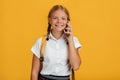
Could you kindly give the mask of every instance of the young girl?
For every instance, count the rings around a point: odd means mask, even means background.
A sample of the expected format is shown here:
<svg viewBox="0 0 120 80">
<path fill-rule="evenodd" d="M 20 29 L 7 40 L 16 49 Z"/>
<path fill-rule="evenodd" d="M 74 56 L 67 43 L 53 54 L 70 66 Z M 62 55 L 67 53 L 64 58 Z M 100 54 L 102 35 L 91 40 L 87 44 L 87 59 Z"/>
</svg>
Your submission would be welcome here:
<svg viewBox="0 0 120 80">
<path fill-rule="evenodd" d="M 48 28 L 46 36 L 46 44 L 44 54 L 44 58 L 42 70 L 39 73 L 40 67 L 40 60 L 39 60 L 41 56 L 40 50 L 41 48 L 42 37 L 38 38 L 34 45 L 32 46 L 31 50 L 33 53 L 32 67 L 31 76 L 31 80 L 38 80 L 38 76 L 40 73 L 40 75 L 43 79 L 44 80 L 70 80 L 69 75 L 70 77 L 71 72 L 70 65 L 73 70 L 77 70 L 79 67 L 81 63 L 81 61 L 78 50 L 80 49 L 82 45 L 79 42 L 77 38 L 73 34 L 72 26 L 70 24 L 70 18 L 68 10 L 63 6 L 61 5 L 56 5 L 54 6 L 53 6 L 48 15 Z"/>
</svg>

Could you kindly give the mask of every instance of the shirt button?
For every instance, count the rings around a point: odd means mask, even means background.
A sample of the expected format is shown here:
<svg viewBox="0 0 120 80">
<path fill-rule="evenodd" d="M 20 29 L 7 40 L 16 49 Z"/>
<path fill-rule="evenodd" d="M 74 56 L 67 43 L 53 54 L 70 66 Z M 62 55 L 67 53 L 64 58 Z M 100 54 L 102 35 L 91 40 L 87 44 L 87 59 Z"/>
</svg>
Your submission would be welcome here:
<svg viewBox="0 0 120 80">
<path fill-rule="evenodd" d="M 56 49 L 59 49 L 59 45 L 57 43 L 56 45 Z"/>
</svg>

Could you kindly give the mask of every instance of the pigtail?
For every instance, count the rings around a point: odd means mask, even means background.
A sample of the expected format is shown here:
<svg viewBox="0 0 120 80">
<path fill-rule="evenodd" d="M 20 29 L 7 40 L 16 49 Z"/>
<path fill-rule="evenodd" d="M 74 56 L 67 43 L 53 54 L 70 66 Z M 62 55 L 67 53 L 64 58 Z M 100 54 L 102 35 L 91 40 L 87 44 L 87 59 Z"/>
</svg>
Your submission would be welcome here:
<svg viewBox="0 0 120 80">
<path fill-rule="evenodd" d="M 51 26 L 48 22 L 47 34 L 46 40 L 48 41 L 49 39 L 49 35 L 51 30 Z"/>
</svg>

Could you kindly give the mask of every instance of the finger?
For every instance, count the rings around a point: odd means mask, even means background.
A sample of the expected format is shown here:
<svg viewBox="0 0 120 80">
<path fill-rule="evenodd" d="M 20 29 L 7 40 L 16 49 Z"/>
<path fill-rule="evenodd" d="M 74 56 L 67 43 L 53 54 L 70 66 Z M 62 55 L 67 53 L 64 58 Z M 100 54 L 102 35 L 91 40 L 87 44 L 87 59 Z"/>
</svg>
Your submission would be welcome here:
<svg viewBox="0 0 120 80">
<path fill-rule="evenodd" d="M 71 32 L 72 32 L 72 28 L 68 27 L 66 29 Z"/>
<path fill-rule="evenodd" d="M 70 21 L 67 23 L 68 27 L 71 27 L 70 22 Z"/>
<path fill-rule="evenodd" d="M 67 34 L 72 34 L 72 32 L 70 31 L 68 31 L 63 33 Z"/>
<path fill-rule="evenodd" d="M 67 28 L 63 30 L 65 31 L 63 32 L 71 32 L 71 29 Z"/>
<path fill-rule="evenodd" d="M 70 35 L 72 33 L 69 32 L 65 32 L 66 35 Z"/>
<path fill-rule="evenodd" d="M 64 29 L 65 34 L 66 32 L 70 32 L 72 31 L 68 29 Z"/>
</svg>

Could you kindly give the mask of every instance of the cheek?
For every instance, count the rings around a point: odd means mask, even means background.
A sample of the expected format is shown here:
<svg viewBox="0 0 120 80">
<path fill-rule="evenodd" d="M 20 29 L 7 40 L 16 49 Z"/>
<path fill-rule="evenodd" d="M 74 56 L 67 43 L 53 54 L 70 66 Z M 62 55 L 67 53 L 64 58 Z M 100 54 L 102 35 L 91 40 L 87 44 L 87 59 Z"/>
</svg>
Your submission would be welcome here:
<svg viewBox="0 0 120 80">
<path fill-rule="evenodd" d="M 56 22 L 56 20 L 51 20 L 50 22 L 51 24 L 55 24 Z"/>
<path fill-rule="evenodd" d="M 51 19 L 49 19 L 49 23 L 52 25 L 54 22 L 55 24 L 55 21 Z"/>
<path fill-rule="evenodd" d="M 67 22 L 64 22 L 64 25 L 67 25 Z"/>
<path fill-rule="evenodd" d="M 64 21 L 64 24 L 67 24 L 67 21 Z"/>
</svg>

